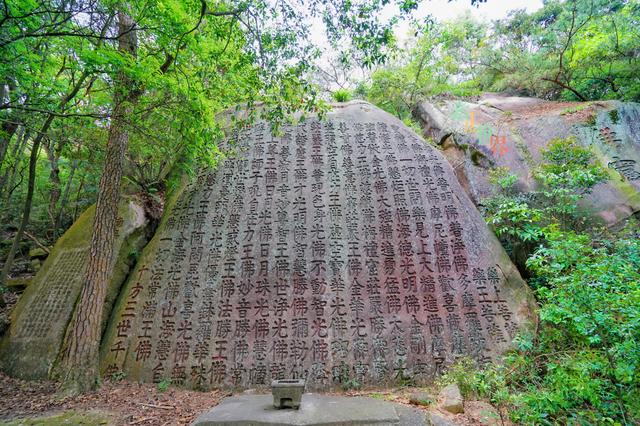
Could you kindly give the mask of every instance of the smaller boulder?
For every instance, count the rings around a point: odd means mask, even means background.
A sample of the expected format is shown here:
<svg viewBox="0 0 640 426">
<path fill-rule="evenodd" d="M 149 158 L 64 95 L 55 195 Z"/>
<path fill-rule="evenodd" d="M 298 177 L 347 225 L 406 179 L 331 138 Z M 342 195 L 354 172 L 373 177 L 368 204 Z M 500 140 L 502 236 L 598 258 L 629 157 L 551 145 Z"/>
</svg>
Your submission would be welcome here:
<svg viewBox="0 0 640 426">
<path fill-rule="evenodd" d="M 439 408 L 448 412 L 455 414 L 464 412 L 463 403 L 463 399 L 459 388 L 457 384 L 453 383 L 453 384 L 448 385 L 441 390 L 439 397 L 440 403 Z"/>
<path fill-rule="evenodd" d="M 417 391 L 418 392 L 414 392 L 409 395 L 409 402 L 412 404 L 422 406 L 427 406 L 433 403 L 434 400 L 432 396 L 425 392 Z"/>
</svg>

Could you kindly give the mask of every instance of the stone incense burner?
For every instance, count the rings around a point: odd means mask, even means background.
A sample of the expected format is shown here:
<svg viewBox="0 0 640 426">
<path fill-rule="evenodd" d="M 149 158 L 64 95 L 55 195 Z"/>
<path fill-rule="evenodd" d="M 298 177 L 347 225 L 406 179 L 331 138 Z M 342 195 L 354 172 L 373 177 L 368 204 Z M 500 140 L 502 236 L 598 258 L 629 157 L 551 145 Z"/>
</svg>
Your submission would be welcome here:
<svg viewBox="0 0 640 426">
<path fill-rule="evenodd" d="M 290 408 L 299 409 L 302 397 L 305 387 L 305 379 L 285 379 L 283 380 L 276 380 L 272 381 L 271 386 L 273 398 L 273 403 L 274 407 L 279 409 L 284 408 Z"/>
</svg>

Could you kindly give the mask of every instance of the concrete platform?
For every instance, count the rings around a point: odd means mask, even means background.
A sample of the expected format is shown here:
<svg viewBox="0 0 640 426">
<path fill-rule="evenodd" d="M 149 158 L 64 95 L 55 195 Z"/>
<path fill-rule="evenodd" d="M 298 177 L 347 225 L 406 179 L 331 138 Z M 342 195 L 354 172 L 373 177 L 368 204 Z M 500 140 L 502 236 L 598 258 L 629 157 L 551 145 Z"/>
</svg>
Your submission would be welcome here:
<svg viewBox="0 0 640 426">
<path fill-rule="evenodd" d="M 359 397 L 345 397 L 311 394 L 303 394 L 302 404 L 299 410 L 273 408 L 272 395 L 239 395 L 225 399 L 217 406 L 197 418 L 191 426 L 221 426 L 294 425 L 341 426 L 356 425 L 374 425 L 378 426 L 405 425 L 426 425 L 426 413 L 405 408 L 398 411 L 396 404 L 371 398 Z"/>
</svg>

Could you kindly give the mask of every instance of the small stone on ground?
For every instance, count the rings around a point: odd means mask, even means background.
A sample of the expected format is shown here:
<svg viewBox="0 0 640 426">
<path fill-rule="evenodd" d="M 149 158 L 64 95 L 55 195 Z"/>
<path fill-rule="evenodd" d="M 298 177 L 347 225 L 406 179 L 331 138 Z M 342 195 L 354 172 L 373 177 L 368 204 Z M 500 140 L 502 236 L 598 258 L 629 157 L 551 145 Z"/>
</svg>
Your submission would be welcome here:
<svg viewBox="0 0 640 426">
<path fill-rule="evenodd" d="M 442 389 L 440 393 L 440 408 L 451 413 L 455 414 L 464 412 L 463 403 L 463 399 L 459 387 L 455 384 L 451 384 Z"/>
<path fill-rule="evenodd" d="M 409 401 L 411 404 L 423 406 L 427 406 L 433 403 L 434 399 L 431 395 L 425 392 L 414 392 L 409 395 Z"/>
</svg>

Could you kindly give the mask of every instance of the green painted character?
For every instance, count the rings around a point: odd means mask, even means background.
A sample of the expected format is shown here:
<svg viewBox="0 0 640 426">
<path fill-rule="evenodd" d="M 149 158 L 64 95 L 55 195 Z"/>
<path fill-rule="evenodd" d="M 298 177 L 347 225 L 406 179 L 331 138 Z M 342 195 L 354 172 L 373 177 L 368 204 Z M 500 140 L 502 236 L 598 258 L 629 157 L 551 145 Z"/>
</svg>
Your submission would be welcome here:
<svg viewBox="0 0 640 426">
<path fill-rule="evenodd" d="M 492 125 L 488 123 L 478 124 L 475 132 L 478 139 L 480 145 L 488 145 L 494 132 L 494 129 Z"/>
<path fill-rule="evenodd" d="M 467 119 L 468 115 L 468 108 L 465 104 L 460 101 L 455 101 L 453 105 L 453 110 L 451 114 L 451 119 L 457 122 L 462 121 Z"/>
</svg>

